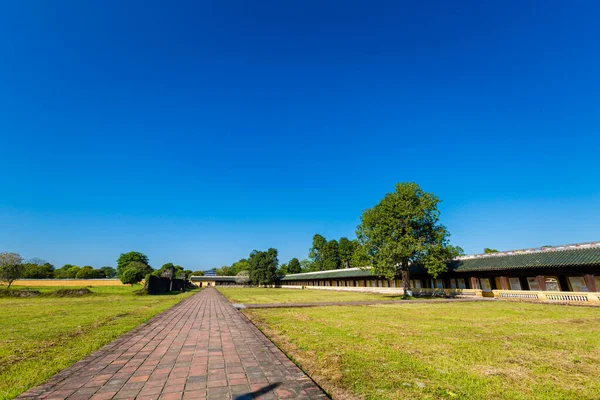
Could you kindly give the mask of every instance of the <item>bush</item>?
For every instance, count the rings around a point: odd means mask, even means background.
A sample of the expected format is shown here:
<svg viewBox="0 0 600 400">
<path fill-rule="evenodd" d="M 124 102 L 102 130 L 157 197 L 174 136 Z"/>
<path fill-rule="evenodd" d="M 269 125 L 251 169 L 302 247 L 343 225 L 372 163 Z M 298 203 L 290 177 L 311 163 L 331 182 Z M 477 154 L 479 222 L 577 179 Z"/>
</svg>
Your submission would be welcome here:
<svg viewBox="0 0 600 400">
<path fill-rule="evenodd" d="M 146 275 L 147 271 L 136 266 L 130 266 L 123 271 L 121 275 L 121 280 L 123 284 L 129 284 L 133 285 L 139 283 Z"/>
</svg>

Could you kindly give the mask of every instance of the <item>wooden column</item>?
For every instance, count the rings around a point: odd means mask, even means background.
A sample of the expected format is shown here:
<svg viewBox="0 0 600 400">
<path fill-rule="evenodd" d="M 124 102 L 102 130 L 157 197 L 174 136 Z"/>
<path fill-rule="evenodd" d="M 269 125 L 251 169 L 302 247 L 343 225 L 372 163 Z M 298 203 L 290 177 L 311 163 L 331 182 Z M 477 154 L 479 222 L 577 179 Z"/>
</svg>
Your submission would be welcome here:
<svg viewBox="0 0 600 400">
<path fill-rule="evenodd" d="M 545 291 L 546 289 L 546 285 L 545 276 L 539 275 L 537 276 L 536 277 L 537 281 L 541 291 Z"/>
<path fill-rule="evenodd" d="M 594 276 L 590 274 L 587 274 L 583 276 L 588 290 L 588 292 L 597 292 L 600 288 L 598 288 L 596 287 L 595 278 Z"/>
<path fill-rule="evenodd" d="M 471 289 L 477 289 L 477 278 L 475 277 L 469 277 L 470 281 Z"/>
<path fill-rule="evenodd" d="M 509 286 L 508 278 L 504 276 L 502 276 L 498 279 L 500 280 L 501 288 L 503 290 L 510 290 L 510 284 Z"/>
</svg>

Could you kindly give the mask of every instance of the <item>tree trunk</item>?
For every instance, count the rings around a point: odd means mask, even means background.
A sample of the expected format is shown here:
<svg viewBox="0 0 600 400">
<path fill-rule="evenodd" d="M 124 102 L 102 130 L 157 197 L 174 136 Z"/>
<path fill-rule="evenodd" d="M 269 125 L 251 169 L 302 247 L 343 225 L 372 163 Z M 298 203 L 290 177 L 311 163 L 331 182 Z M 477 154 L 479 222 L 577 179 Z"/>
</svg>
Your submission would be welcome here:
<svg viewBox="0 0 600 400">
<path fill-rule="evenodd" d="M 401 270 L 403 285 L 404 291 L 404 295 L 411 296 L 412 296 L 412 291 L 410 285 L 410 277 L 409 266 L 407 261 L 402 261 L 402 265 Z"/>
</svg>

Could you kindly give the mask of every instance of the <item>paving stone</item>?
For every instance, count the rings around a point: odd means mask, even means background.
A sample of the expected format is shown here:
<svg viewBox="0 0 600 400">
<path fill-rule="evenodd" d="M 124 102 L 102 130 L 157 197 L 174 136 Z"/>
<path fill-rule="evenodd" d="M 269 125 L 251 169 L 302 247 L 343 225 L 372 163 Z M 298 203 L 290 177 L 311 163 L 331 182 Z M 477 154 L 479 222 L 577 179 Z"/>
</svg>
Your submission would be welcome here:
<svg viewBox="0 0 600 400">
<path fill-rule="evenodd" d="M 225 399 L 229 400 L 302 398 L 307 399 L 326 399 L 324 392 L 297 367 L 214 288 L 208 288 L 178 304 L 56 375 L 43 384 L 21 395 L 21 399 L 47 399 L 100 400 L 133 398 L 154 400 L 159 399 Z"/>
</svg>

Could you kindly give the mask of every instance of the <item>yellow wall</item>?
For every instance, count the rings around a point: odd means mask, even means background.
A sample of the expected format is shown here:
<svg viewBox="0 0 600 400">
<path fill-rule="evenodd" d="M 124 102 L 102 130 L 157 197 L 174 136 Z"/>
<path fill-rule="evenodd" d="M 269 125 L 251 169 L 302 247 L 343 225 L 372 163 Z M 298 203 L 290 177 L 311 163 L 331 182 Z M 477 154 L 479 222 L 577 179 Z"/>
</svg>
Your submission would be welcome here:
<svg viewBox="0 0 600 400">
<path fill-rule="evenodd" d="M 64 280 L 60 279 L 28 279 L 26 280 L 17 280 L 13 282 L 13 285 L 22 286 L 75 286 L 79 287 L 90 286 L 123 286 L 123 284 L 120 280 L 116 279 L 68 279 Z"/>
</svg>

